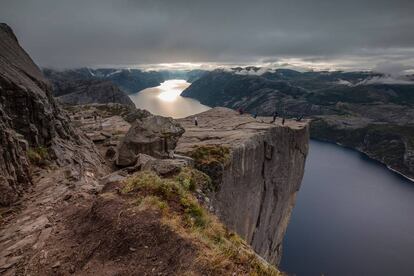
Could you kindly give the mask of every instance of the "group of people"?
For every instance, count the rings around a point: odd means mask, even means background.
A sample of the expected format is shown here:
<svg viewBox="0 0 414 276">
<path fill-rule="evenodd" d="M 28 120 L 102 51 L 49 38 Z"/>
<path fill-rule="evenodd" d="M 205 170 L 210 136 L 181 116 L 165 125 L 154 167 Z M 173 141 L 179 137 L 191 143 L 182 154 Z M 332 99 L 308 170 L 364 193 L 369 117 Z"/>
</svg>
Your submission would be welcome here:
<svg viewBox="0 0 414 276">
<path fill-rule="evenodd" d="M 275 111 L 272 115 L 272 121 L 269 123 L 274 123 L 279 115 L 279 113 Z M 242 115 L 244 114 L 244 110 L 242 108 L 238 108 L 237 110 L 241 116 Z M 195 126 L 198 126 L 198 119 L 196 115 L 194 118 L 194 122 Z M 301 115 L 296 118 L 296 121 L 301 121 L 304 117 L 304 115 Z M 258 114 L 256 111 L 253 115 L 253 118 L 257 119 Z M 282 116 L 282 125 L 286 124 L 285 123 L 285 116 Z"/>
<path fill-rule="evenodd" d="M 276 119 L 279 115 L 279 113 L 275 111 L 274 113 L 273 111 L 272 117 L 272 121 L 269 123 L 273 123 L 277 120 Z M 283 115 L 282 120 L 282 125 L 286 124 L 285 123 L 285 118 Z M 253 114 L 253 118 L 255 118 L 256 119 L 258 115 L 257 112 Z"/>
</svg>

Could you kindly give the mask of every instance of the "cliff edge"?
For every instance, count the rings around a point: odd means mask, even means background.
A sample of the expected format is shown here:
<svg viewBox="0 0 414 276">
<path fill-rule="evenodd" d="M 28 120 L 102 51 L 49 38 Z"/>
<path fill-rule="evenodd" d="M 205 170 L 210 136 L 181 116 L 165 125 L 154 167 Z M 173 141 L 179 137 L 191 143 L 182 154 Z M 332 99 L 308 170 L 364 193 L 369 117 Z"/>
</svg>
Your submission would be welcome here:
<svg viewBox="0 0 414 276">
<path fill-rule="evenodd" d="M 283 239 L 295 201 L 296 194 L 299 190 L 304 172 L 304 167 L 308 149 L 309 131 L 307 122 L 298 122 L 288 119 L 283 126 L 280 118 L 274 123 L 270 123 L 271 118 L 262 117 L 254 119 L 249 115 L 242 115 L 230 109 L 219 107 L 184 119 L 179 120 L 186 130 L 183 136 L 179 141 L 176 152 L 195 158 L 196 168 L 208 174 L 213 180 L 213 184 L 209 194 L 211 201 L 211 208 L 224 224 L 232 230 L 236 232 L 251 245 L 256 252 L 268 261 L 275 264 L 279 263 L 281 256 L 281 248 Z M 198 127 L 194 123 L 194 116 L 198 119 Z"/>
</svg>

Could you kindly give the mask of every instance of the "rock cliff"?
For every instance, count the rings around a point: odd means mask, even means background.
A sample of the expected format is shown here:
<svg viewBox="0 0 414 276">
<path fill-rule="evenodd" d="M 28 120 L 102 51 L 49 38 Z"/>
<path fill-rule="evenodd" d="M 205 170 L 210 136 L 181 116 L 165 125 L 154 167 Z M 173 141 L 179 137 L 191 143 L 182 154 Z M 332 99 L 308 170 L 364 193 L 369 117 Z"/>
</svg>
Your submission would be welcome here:
<svg viewBox="0 0 414 276">
<path fill-rule="evenodd" d="M 307 155 L 309 134 L 307 122 L 286 121 L 284 126 L 279 119 L 273 124 L 269 123 L 272 118 L 259 118 L 255 119 L 248 115 L 240 115 L 236 112 L 225 108 L 215 108 L 197 115 L 199 126 L 194 125 L 194 116 L 179 120 L 186 130 L 176 149 L 178 153 L 195 157 L 196 167 L 200 169 L 218 181 L 209 194 L 211 198 L 211 207 L 221 220 L 231 229 L 235 231 L 250 244 L 257 253 L 274 264 L 280 262 L 282 242 L 295 201 L 296 194 L 300 187 L 304 171 L 305 160 Z"/>
<path fill-rule="evenodd" d="M 23 190 L 29 187 L 31 183 L 31 177 L 28 154 L 39 157 L 39 153 L 51 162 L 56 162 L 61 166 L 73 164 L 79 168 L 78 175 L 83 175 L 84 164 L 99 164 L 99 159 L 92 144 L 72 128 L 66 115 L 56 104 L 51 93 L 51 87 L 43 77 L 41 72 L 24 50 L 20 46 L 11 28 L 5 24 L 0 24 L 0 166 L 0 205 L 7 205 L 17 200 Z"/>
</svg>

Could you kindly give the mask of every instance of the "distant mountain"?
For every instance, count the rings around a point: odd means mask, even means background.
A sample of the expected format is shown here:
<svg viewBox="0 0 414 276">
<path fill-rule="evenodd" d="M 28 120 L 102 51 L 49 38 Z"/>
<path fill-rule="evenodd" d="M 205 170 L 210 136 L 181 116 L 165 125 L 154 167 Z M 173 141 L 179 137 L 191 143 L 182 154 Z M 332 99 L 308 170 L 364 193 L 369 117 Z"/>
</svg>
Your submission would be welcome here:
<svg viewBox="0 0 414 276">
<path fill-rule="evenodd" d="M 151 71 L 145 71 L 138 69 L 125 69 L 105 68 L 101 69 L 81 68 L 66 70 L 55 70 L 46 68 L 42 70 L 46 77 L 52 81 L 56 89 L 55 96 L 60 96 L 61 91 L 60 87 L 62 82 L 85 80 L 97 80 L 110 81 L 127 94 L 136 93 L 144 89 L 157 86 L 166 80 L 173 79 L 183 79 L 189 82 L 193 82 L 208 72 L 203 70 L 173 70 Z"/>
<path fill-rule="evenodd" d="M 157 86 L 165 80 L 163 76 L 160 72 L 152 71 L 147 72 L 136 69 L 102 69 L 81 68 L 75 69 L 61 71 L 50 69 L 44 69 L 43 71 L 46 77 L 50 79 L 55 84 L 60 81 L 92 80 L 90 79 L 99 80 L 111 81 L 123 91 L 128 94 L 135 93 L 146 88 Z"/>
<path fill-rule="evenodd" d="M 57 93 L 61 95 L 56 97 L 58 101 L 65 104 L 74 105 L 79 105 L 95 103 L 117 103 L 135 107 L 135 105 L 128 95 L 126 94 L 110 81 L 99 80 L 95 80 L 84 80 L 65 82 L 64 85 L 64 90 L 58 90 Z"/>
<path fill-rule="evenodd" d="M 346 103 L 368 104 L 377 103 L 391 103 L 406 106 L 414 105 L 414 81 L 411 85 L 409 82 L 381 83 L 380 79 L 383 75 L 370 72 L 298 72 L 293 70 L 281 69 L 264 73 L 260 75 L 254 74 L 259 70 L 255 67 L 252 74 L 246 73 L 245 69 L 235 68 L 231 71 L 225 70 L 215 70 L 204 75 L 187 88 L 181 95 L 194 98 L 207 105 L 214 106 L 222 105 L 233 108 L 243 108 L 248 112 L 270 115 L 275 111 L 282 112 L 283 108 L 287 113 L 313 115 L 331 114 L 333 109 L 335 114 L 337 113 L 335 105 L 339 102 Z"/>
<path fill-rule="evenodd" d="M 193 69 L 195 70 L 164 70 L 158 71 L 161 73 L 165 80 L 176 79 L 181 79 L 185 80 L 190 83 L 191 83 L 203 76 L 205 74 L 209 72 L 209 71 L 197 69 Z"/>
<path fill-rule="evenodd" d="M 211 107 L 220 106 L 230 107 L 234 109 L 241 108 L 252 114 L 269 115 L 276 111 L 282 116 L 291 117 L 304 116 L 312 118 L 311 129 L 311 134 L 313 138 L 337 143 L 357 149 L 392 168 L 414 179 L 414 82 L 410 81 L 410 77 L 395 79 L 390 76 L 372 72 L 300 72 L 288 69 L 266 70 L 256 67 L 236 68 L 229 70 L 216 70 L 206 74 L 194 82 L 181 95 L 194 98 Z"/>
</svg>

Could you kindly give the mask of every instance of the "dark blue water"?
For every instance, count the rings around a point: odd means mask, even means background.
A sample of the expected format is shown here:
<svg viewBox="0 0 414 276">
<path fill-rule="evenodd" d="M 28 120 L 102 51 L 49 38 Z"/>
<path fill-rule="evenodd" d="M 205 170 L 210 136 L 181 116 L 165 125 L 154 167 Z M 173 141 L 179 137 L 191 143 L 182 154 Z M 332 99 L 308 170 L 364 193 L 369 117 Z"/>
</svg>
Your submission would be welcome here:
<svg viewBox="0 0 414 276">
<path fill-rule="evenodd" d="M 292 274 L 307 275 L 414 275 L 414 184 L 398 175 L 389 171 L 385 167 L 357 152 L 334 145 L 315 141 L 311 141 L 305 174 L 302 184 L 285 238 L 281 266 L 282 270 Z"/>
</svg>

